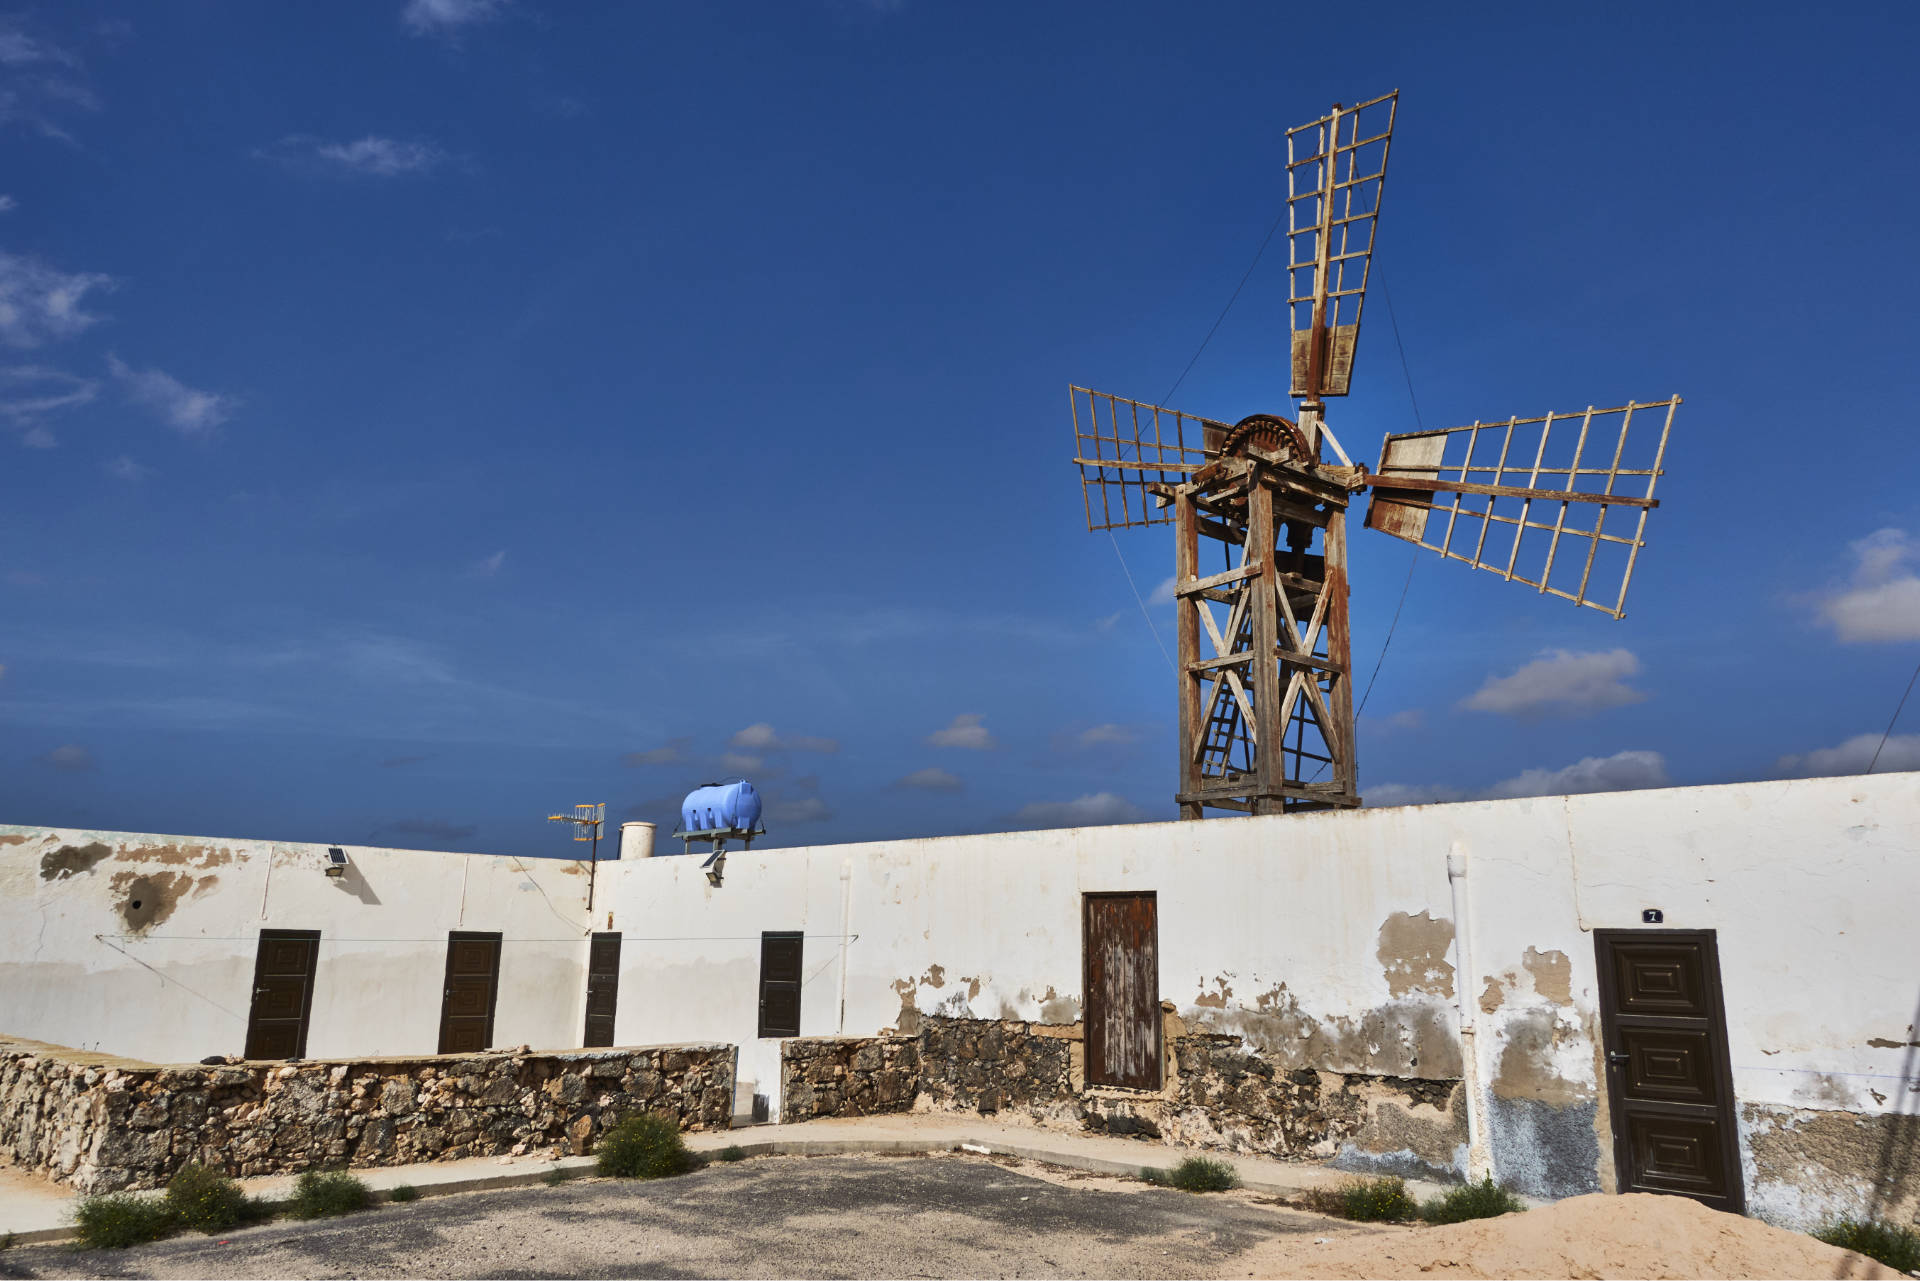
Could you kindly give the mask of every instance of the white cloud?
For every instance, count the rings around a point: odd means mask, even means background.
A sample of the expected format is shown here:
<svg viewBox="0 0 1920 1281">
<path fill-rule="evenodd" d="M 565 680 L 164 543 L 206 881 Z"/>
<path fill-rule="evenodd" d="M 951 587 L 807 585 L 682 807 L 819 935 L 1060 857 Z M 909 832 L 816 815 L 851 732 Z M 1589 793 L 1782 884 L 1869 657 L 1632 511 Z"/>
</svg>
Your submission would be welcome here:
<svg viewBox="0 0 1920 1281">
<path fill-rule="evenodd" d="M 765 762 L 762 756 L 730 751 L 722 753 L 718 759 L 720 765 L 729 772 L 743 774 L 760 770 Z"/>
<path fill-rule="evenodd" d="M 1075 741 L 1080 748 L 1130 745 L 1138 742 L 1140 737 L 1136 731 L 1124 725 L 1110 723 L 1091 727 L 1079 733 Z"/>
<path fill-rule="evenodd" d="M 1887 736 L 1883 749 L 1881 733 L 1868 733 L 1855 736 L 1834 747 L 1818 749 L 1804 754 L 1783 756 L 1776 762 L 1776 772 L 1782 777 L 1821 777 L 1864 773 L 1872 762 L 1875 773 L 1920 770 L 1920 734 Z"/>
<path fill-rule="evenodd" d="M 1026 829 L 1114 825 L 1146 821 L 1149 816 L 1139 807 L 1112 792 L 1084 795 L 1071 801 L 1030 803 L 1012 814 L 1009 820 L 1015 829 Z"/>
<path fill-rule="evenodd" d="M 1172 603 L 1176 600 L 1175 592 L 1177 581 L 1177 577 L 1170 576 L 1162 581 L 1148 598 L 1148 605 L 1167 605 Z"/>
<path fill-rule="evenodd" d="M 141 481 L 151 474 L 152 469 L 133 460 L 130 456 L 123 454 L 108 461 L 104 466 L 108 474 L 122 480 L 133 482 Z"/>
<path fill-rule="evenodd" d="M 1605 757 L 1588 757 L 1559 770 L 1531 769 L 1494 785 L 1485 794 L 1489 799 L 1634 790 L 1667 786 L 1669 781 L 1663 756 L 1657 752 L 1645 750 L 1627 750 Z"/>
<path fill-rule="evenodd" d="M 839 742 L 831 738 L 803 735 L 781 736 L 768 723 L 756 723 L 736 732 L 730 740 L 730 747 L 751 752 L 797 751 L 830 754 L 839 751 Z"/>
<path fill-rule="evenodd" d="M 0 413 L 18 424 L 26 423 L 42 415 L 89 402 L 97 395 L 98 385 L 93 381 L 45 366 L 25 365 L 0 368 Z"/>
<path fill-rule="evenodd" d="M 101 319 L 83 309 L 88 293 L 112 287 L 111 277 L 101 273 L 68 273 L 32 257 L 0 252 L 0 344 L 17 348 L 31 348 L 49 340 L 69 338 L 80 333 Z"/>
<path fill-rule="evenodd" d="M 767 807 L 767 816 L 777 822 L 788 823 L 803 823 L 824 821 L 832 817 L 832 812 L 819 796 L 806 796 L 790 800 L 774 802 Z"/>
<path fill-rule="evenodd" d="M 272 147 L 256 151 L 256 156 L 298 169 L 385 178 L 430 172 L 446 163 L 450 157 L 433 143 L 417 140 L 401 140 L 375 135 L 344 142 L 328 142 L 309 135 L 287 135 Z"/>
<path fill-rule="evenodd" d="M 506 554 L 504 549 L 476 561 L 470 568 L 472 575 L 480 577 L 491 577 L 497 574 L 503 565 Z"/>
<path fill-rule="evenodd" d="M 192 389 L 160 369 L 134 370 L 114 354 L 107 357 L 108 371 L 125 391 L 128 400 L 150 410 L 184 436 L 203 438 L 228 419 L 239 404 L 238 400 L 227 395 Z"/>
<path fill-rule="evenodd" d="M 55 118 L 71 110 L 98 110 L 100 102 L 88 83 L 79 58 L 70 51 L 28 30 L 22 16 L 0 16 L 0 125 L 20 125 L 43 136 L 71 143 L 75 139 Z"/>
<path fill-rule="evenodd" d="M 1628 750 L 1604 757 L 1587 757 L 1558 770 L 1534 768 L 1477 792 L 1449 785 L 1384 783 L 1362 789 L 1369 808 L 1478 800 L 1634 790 L 1667 786 L 1670 782 L 1662 754 L 1647 750 Z"/>
<path fill-rule="evenodd" d="M 1489 677 L 1480 689 L 1460 703 L 1462 708 L 1520 716 L 1557 712 L 1565 714 L 1594 711 L 1644 701 L 1646 694 L 1623 683 L 1641 669 L 1638 658 L 1626 649 L 1580 653 L 1563 649 L 1546 651 L 1506 677 Z"/>
<path fill-rule="evenodd" d="M 494 20 L 502 16 L 510 6 L 510 0 L 408 0 L 400 12 L 401 22 L 412 35 L 453 38 L 464 28 Z"/>
<path fill-rule="evenodd" d="M 1423 708 L 1405 708 L 1382 718 L 1380 723 L 1386 727 L 1403 730 L 1415 730 L 1425 727 L 1425 718 Z"/>
<path fill-rule="evenodd" d="M 17 208 L 17 201 L 13 196 L 5 194 L 0 194 L 0 213 L 10 212 Z"/>
<path fill-rule="evenodd" d="M 624 754 L 621 759 L 622 764 L 631 767 L 643 767 L 676 764 L 686 761 L 692 738 L 682 737 L 670 740 L 661 747 L 636 751 Z"/>
<path fill-rule="evenodd" d="M 34 425 L 25 431 L 21 437 L 21 442 L 25 447 L 40 449 L 50 449 L 56 447 L 58 441 L 44 426 Z"/>
<path fill-rule="evenodd" d="M 949 772 L 935 766 L 907 774 L 895 783 L 895 787 L 943 792 L 958 792 L 964 789 L 964 780 Z"/>
<path fill-rule="evenodd" d="M 948 726 L 929 735 L 925 741 L 931 746 L 958 748 L 970 750 L 989 750 L 999 746 L 984 725 L 984 714 L 958 714 Z"/>
<path fill-rule="evenodd" d="M 1820 613 L 1843 643 L 1899 642 L 1920 639 L 1920 579 L 1909 566 L 1920 554 L 1920 547 L 1905 530 L 1887 527 L 1849 545 L 1855 560 L 1849 588 L 1820 602 Z"/>
<path fill-rule="evenodd" d="M 39 758 L 42 762 L 60 770 L 71 772 L 81 772 L 90 771 L 96 768 L 96 760 L 86 747 L 76 744 L 68 744 L 53 749 Z"/>
</svg>

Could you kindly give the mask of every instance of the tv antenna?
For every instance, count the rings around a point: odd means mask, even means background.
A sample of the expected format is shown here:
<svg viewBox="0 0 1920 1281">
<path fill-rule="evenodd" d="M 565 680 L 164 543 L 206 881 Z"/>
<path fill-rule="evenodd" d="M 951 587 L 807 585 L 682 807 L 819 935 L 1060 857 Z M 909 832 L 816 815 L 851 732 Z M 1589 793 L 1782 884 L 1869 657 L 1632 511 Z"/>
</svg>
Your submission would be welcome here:
<svg viewBox="0 0 1920 1281">
<path fill-rule="evenodd" d="M 605 803 L 591 804 L 577 804 L 571 814 L 563 813 L 547 815 L 547 821 L 569 823 L 575 827 L 571 838 L 577 842 L 591 842 L 590 853 L 589 888 L 587 899 L 587 910 L 593 911 L 595 882 L 597 874 L 597 844 L 604 821 Z"/>
<path fill-rule="evenodd" d="M 1385 435 L 1377 469 L 1355 464 L 1325 423 L 1325 400 L 1349 392 L 1397 101 L 1398 90 L 1287 131 L 1290 396 L 1300 401 L 1294 418 L 1259 412 L 1232 424 L 1070 385 L 1077 463 L 1090 532 L 1170 523 L 1175 531 L 1181 818 L 1200 818 L 1209 809 L 1261 814 L 1360 806 L 1354 724 L 1346 518 L 1348 505 L 1371 488 L 1365 526 L 1548 594 L 1622 619 L 1679 398 Z M 1220 546 L 1220 570 L 1203 563 L 1202 540 Z"/>
</svg>

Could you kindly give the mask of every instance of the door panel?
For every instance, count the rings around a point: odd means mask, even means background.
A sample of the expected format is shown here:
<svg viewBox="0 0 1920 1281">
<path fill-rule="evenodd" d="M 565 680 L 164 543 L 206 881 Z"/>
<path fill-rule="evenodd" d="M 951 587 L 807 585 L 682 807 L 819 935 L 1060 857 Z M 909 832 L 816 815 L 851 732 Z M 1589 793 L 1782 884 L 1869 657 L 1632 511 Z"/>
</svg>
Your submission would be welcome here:
<svg viewBox="0 0 1920 1281">
<path fill-rule="evenodd" d="M 799 932 L 768 932 L 762 934 L 762 957 L 759 999 L 759 1036 L 763 1038 L 796 1037 L 800 1035 L 800 991 L 802 979 L 803 934 Z"/>
<path fill-rule="evenodd" d="M 1715 935 L 1713 931 L 1595 930 L 1603 1035 L 1620 1191 L 1669 1193 L 1693 1197 L 1713 1207 L 1740 1213 L 1744 1208 Z"/>
<path fill-rule="evenodd" d="M 473 1053 L 491 1046 L 501 941 L 500 933 L 451 932 L 449 938 L 438 1053 Z"/>
<path fill-rule="evenodd" d="M 1084 900 L 1083 962 L 1085 1002 L 1086 1080 L 1088 1084 L 1158 1090 L 1162 1078 L 1157 946 L 1157 901 L 1153 893 L 1137 894 L 1087 894 Z"/>
<path fill-rule="evenodd" d="M 244 1056 L 249 1059 L 304 1058 L 320 935 L 320 931 L 261 930 Z"/>
<path fill-rule="evenodd" d="M 595 933 L 591 939 L 586 996 L 586 1023 L 583 1043 L 585 1047 L 611 1047 L 614 1043 L 614 1021 L 616 1012 L 621 938 L 620 933 Z"/>
</svg>

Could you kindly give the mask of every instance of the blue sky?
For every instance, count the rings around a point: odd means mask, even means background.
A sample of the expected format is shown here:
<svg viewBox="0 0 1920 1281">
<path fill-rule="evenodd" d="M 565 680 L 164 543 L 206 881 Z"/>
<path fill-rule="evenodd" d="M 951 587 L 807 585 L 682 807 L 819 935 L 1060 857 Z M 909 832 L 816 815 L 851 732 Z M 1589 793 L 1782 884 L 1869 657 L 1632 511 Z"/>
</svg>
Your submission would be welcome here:
<svg viewBox="0 0 1920 1281">
<path fill-rule="evenodd" d="M 1369 462 L 1387 430 L 1489 418 L 1684 395 L 1628 617 L 1620 623 L 1423 555 L 1360 728 L 1362 788 L 1376 803 L 1863 770 L 1920 652 L 1920 503 L 1913 486 L 1920 259 L 1912 243 L 1911 8 L 1880 5 L 1807 22 L 1804 6 L 1516 7 L 1047 6 L 829 0 L 674 6 L 423 0 L 271 4 L 67 2 L 0 16 L 0 819 L 105 828 L 571 854 L 546 812 L 604 799 L 611 818 L 670 816 L 687 786 L 738 771 L 761 783 L 775 844 L 1172 816 L 1174 680 L 1106 538 L 1085 533 L 1065 406 L 1068 381 L 1154 400 L 1191 359 L 1281 206 L 1285 128 L 1396 86 L 1403 96 L 1375 263 L 1405 347 L 1405 371 L 1377 291 L 1336 431 Z M 1277 251 L 1262 262 L 1173 402 L 1213 418 L 1292 409 L 1284 397 L 1284 280 Z M 1355 662 L 1372 670 L 1415 551 L 1379 534 L 1354 537 Z M 1144 595 L 1171 573 L 1171 539 L 1159 528 L 1118 540 Z M 1920 768 L 1920 708 L 1909 708 L 1878 768 Z"/>
</svg>

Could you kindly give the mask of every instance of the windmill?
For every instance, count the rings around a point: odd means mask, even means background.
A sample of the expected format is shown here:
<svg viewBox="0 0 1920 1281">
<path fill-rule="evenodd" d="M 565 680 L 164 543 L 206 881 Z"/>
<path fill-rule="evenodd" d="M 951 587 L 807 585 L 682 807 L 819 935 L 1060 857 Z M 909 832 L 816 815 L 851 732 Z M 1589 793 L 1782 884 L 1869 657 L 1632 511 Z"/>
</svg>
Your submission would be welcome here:
<svg viewBox="0 0 1920 1281">
<path fill-rule="evenodd" d="M 1548 594 L 1621 618 L 1679 398 L 1385 435 L 1377 468 L 1355 465 L 1325 422 L 1325 400 L 1349 391 L 1397 100 L 1397 91 L 1353 107 L 1341 108 L 1287 133 L 1290 396 L 1300 402 L 1294 418 L 1260 412 L 1230 424 L 1071 385 L 1076 462 L 1090 532 L 1169 523 L 1175 531 L 1181 817 L 1200 818 L 1208 808 L 1259 814 L 1358 806 L 1346 527 L 1347 508 L 1370 490 L 1365 526 Z"/>
</svg>

